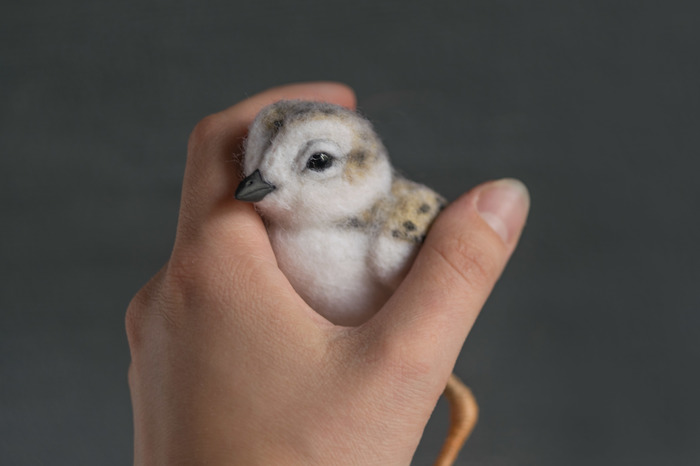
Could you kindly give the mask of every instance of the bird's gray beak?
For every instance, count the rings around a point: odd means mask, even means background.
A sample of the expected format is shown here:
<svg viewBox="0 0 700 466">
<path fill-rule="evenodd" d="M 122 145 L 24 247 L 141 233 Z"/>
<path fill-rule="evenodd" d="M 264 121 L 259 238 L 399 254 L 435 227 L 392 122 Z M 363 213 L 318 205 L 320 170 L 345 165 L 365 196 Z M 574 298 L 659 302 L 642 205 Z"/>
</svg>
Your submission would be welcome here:
<svg viewBox="0 0 700 466">
<path fill-rule="evenodd" d="M 239 185 L 235 193 L 235 197 L 237 200 L 251 202 L 257 202 L 263 199 L 269 193 L 276 189 L 276 187 L 270 183 L 264 180 L 259 170 L 255 170 L 252 174 L 245 178 Z"/>
</svg>

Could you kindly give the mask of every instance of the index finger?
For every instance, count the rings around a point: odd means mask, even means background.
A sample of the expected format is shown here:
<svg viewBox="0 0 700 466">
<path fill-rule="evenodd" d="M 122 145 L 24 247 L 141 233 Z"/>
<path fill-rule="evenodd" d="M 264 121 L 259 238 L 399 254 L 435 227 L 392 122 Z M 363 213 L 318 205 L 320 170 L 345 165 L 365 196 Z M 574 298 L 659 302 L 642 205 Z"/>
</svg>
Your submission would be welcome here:
<svg viewBox="0 0 700 466">
<path fill-rule="evenodd" d="M 202 228 L 206 225 L 229 230 L 219 222 L 227 223 L 234 222 L 239 225 L 247 219 L 260 223 L 252 207 L 233 199 L 233 191 L 241 179 L 239 163 L 235 163 L 234 156 L 246 134 L 248 126 L 263 107 L 277 101 L 288 99 L 317 100 L 330 102 L 352 108 L 356 105 L 354 92 L 344 84 L 329 82 L 313 82 L 287 85 L 270 89 L 249 98 L 225 110 L 207 117 L 197 124 L 190 137 L 188 145 L 188 156 L 183 183 L 178 231 L 178 241 L 199 237 Z M 228 215 L 216 215 L 221 209 L 225 209 Z"/>
</svg>

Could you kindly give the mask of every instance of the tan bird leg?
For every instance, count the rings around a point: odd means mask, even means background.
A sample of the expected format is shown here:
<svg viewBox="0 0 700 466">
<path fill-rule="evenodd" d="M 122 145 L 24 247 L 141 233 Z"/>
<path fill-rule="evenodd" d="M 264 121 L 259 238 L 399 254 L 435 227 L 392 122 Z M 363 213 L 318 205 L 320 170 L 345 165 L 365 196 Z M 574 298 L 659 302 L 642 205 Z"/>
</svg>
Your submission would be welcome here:
<svg viewBox="0 0 700 466">
<path fill-rule="evenodd" d="M 440 453 L 434 464 L 436 466 L 449 466 L 453 465 L 464 443 L 472 431 L 478 419 L 478 405 L 470 389 L 465 385 L 461 381 L 455 374 L 451 374 L 448 380 L 444 394 L 450 406 L 450 426 L 447 437 L 444 443 Z"/>
</svg>

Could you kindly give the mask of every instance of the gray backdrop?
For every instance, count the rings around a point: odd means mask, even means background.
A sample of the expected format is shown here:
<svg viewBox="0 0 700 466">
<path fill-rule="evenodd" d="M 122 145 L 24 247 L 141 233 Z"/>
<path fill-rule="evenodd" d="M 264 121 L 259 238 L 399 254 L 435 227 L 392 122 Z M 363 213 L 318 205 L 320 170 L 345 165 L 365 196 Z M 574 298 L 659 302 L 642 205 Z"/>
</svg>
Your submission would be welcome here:
<svg viewBox="0 0 700 466">
<path fill-rule="evenodd" d="M 188 133 L 199 119 L 270 86 L 295 81 L 323 79 L 342 80 L 357 89 L 360 109 L 375 122 L 397 165 L 405 173 L 453 198 L 480 181 L 505 176 L 521 177 L 531 189 L 533 208 L 521 245 L 464 347 L 456 369 L 475 390 L 483 411 L 480 422 L 460 459 L 466 465 L 700 464 L 698 236 L 700 197 L 698 182 L 700 47 L 696 2 L 550 1 L 527 2 L 487 0 L 441 2 L 353 1 L 334 3 L 317 0 L 233 2 L 39 0 L 3 3 L 0 13 L 0 190 L 2 194 L 0 326 L 0 464 L 123 465 L 132 461 L 132 425 L 126 374 L 129 358 L 122 318 L 130 297 L 166 261 L 173 240 Z M 434 458 L 445 430 L 446 407 L 440 402 L 413 463 L 426 465 Z"/>
</svg>

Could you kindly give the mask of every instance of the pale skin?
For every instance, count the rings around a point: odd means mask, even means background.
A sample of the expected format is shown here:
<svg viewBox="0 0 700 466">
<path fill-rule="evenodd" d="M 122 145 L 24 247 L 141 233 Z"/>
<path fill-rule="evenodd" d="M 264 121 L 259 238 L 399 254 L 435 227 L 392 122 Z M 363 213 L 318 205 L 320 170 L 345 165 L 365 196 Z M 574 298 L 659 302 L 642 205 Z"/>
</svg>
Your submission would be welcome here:
<svg viewBox="0 0 700 466">
<path fill-rule="evenodd" d="M 335 327 L 303 302 L 278 268 L 263 223 L 250 204 L 234 200 L 233 193 L 242 176 L 232 154 L 237 153 L 248 126 L 261 107 L 281 99 L 319 99 L 353 108 L 356 100 L 351 88 L 337 83 L 306 83 L 273 88 L 200 121 L 190 137 L 177 234 L 171 258 L 155 277 L 135 296 L 127 311 L 126 325 L 132 359 L 129 376 L 134 414 L 136 465 L 372 464 L 409 465 L 428 420 L 454 366 L 461 347 L 483 305 L 515 247 L 527 215 L 529 199 L 523 186 L 512 181 L 488 182 L 473 189 L 448 206 L 437 219 L 407 277 L 380 312 L 360 327 Z"/>
</svg>

